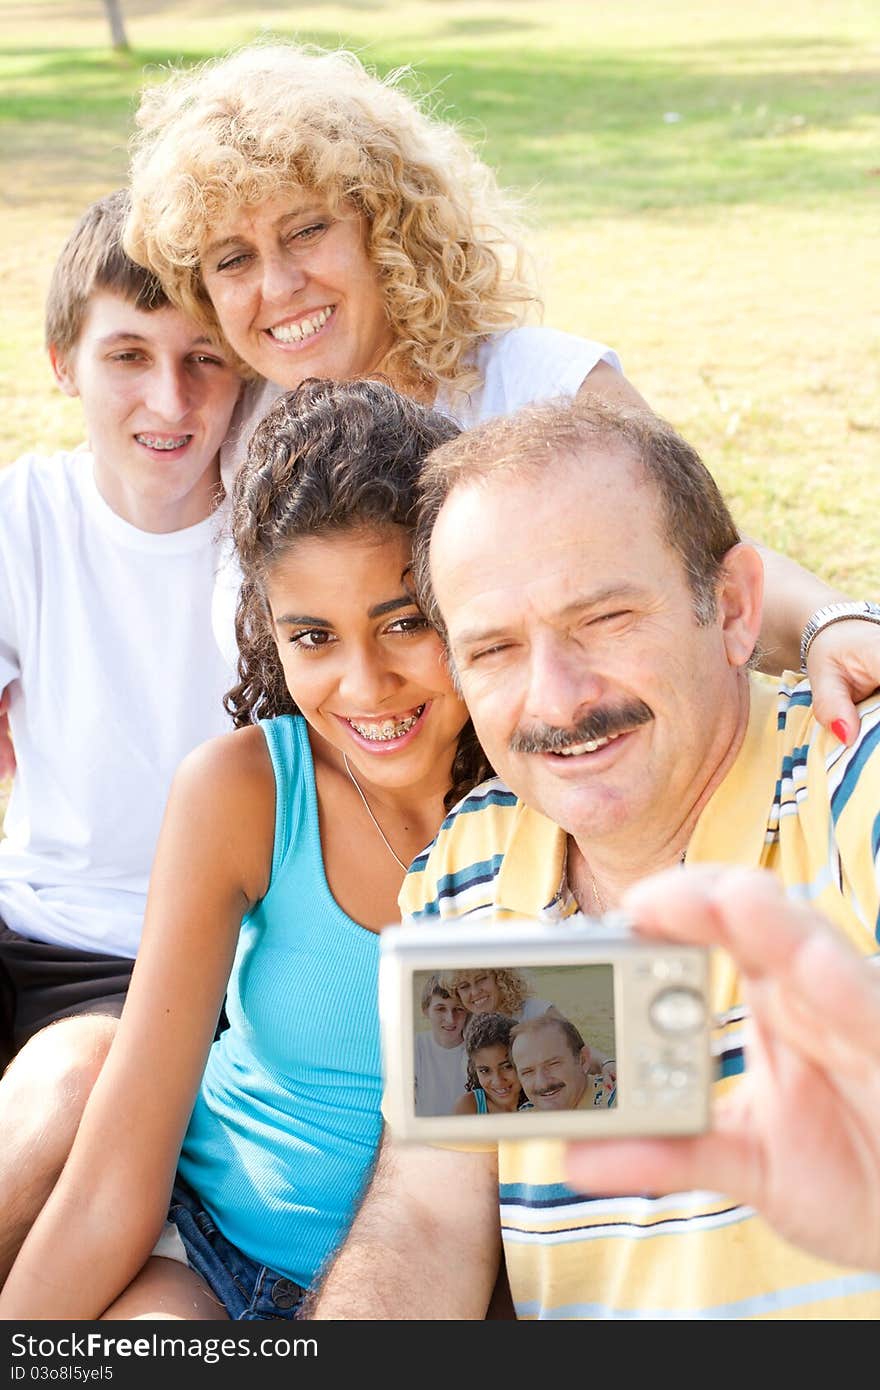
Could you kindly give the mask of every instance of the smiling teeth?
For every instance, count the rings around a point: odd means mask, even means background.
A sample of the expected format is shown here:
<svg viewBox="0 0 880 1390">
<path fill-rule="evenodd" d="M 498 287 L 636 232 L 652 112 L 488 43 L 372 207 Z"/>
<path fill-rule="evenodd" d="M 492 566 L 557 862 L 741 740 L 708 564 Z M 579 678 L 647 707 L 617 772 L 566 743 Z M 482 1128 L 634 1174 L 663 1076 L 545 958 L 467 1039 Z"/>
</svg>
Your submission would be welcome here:
<svg viewBox="0 0 880 1390">
<path fill-rule="evenodd" d="M 619 737 L 619 733 L 599 740 L 591 740 L 581 744 L 558 750 L 559 755 L 566 757 L 577 756 L 587 753 L 592 753 Z"/>
<path fill-rule="evenodd" d="M 294 323 L 278 325 L 267 330 L 273 338 L 283 343 L 298 342 L 317 333 L 325 324 L 333 312 L 333 306 L 328 306 L 309 317 L 301 319 Z"/>
<path fill-rule="evenodd" d="M 135 438 L 138 443 L 155 450 L 169 451 L 183 447 L 191 437 L 189 434 L 174 438 L 163 437 L 146 434 L 136 434 Z"/>
<path fill-rule="evenodd" d="M 399 720 L 387 719 L 380 723 L 363 724 L 351 719 L 347 721 L 363 738 L 372 741 L 390 741 L 403 736 L 412 729 L 420 717 L 425 707 L 421 705 L 412 715 Z"/>
</svg>

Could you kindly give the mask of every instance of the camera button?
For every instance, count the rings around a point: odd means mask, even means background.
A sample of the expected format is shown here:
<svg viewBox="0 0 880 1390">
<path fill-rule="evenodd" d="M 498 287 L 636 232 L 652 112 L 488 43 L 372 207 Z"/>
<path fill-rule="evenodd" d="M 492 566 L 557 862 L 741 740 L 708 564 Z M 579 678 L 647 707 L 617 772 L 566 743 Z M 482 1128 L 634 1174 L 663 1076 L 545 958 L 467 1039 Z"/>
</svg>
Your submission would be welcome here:
<svg viewBox="0 0 880 1390">
<path fill-rule="evenodd" d="M 706 1009 L 704 1000 L 701 995 L 691 989 L 671 987 L 658 994 L 652 1002 L 649 1011 L 650 1020 L 656 1028 L 665 1033 L 677 1033 L 692 1032 L 702 1027 L 706 1018 Z"/>
</svg>

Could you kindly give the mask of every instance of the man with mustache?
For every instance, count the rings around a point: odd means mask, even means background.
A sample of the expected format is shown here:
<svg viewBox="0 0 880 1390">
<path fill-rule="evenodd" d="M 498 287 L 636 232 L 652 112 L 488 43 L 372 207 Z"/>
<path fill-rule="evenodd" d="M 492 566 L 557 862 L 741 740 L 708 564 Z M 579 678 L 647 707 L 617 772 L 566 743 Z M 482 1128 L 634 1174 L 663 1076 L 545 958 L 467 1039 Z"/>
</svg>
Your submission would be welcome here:
<svg viewBox="0 0 880 1390">
<path fill-rule="evenodd" d="M 574 1024 L 564 1018 L 542 1016 L 516 1025 L 511 1034 L 511 1056 L 521 1085 L 531 1106 L 538 1110 L 582 1109 L 609 1103 L 604 1091 L 597 1092 L 590 1071 L 593 1054 Z"/>
<path fill-rule="evenodd" d="M 684 881 L 702 864 L 740 865 L 784 886 L 775 911 L 782 937 L 795 903 L 807 903 L 864 957 L 876 951 L 880 785 L 880 696 L 862 700 L 857 727 L 825 732 L 814 717 L 809 681 L 792 672 L 773 680 L 750 671 L 761 616 L 762 566 L 755 549 L 742 542 L 715 484 L 693 449 L 662 420 L 586 402 L 543 405 L 486 424 L 437 450 L 427 463 L 415 569 L 421 605 L 439 628 L 483 747 L 500 776 L 478 788 L 448 816 L 433 845 L 413 865 L 400 897 L 405 919 L 455 922 L 481 915 L 559 919 L 602 916 L 658 871 Z M 767 1220 L 716 1191 L 641 1187 L 634 1162 L 616 1187 L 614 1166 L 605 1164 L 600 1188 L 571 1187 L 591 1165 L 554 1141 L 501 1142 L 491 1154 L 400 1146 L 386 1139 L 367 1199 L 314 1311 L 318 1317 L 482 1317 L 495 1275 L 500 1230 L 517 1316 L 544 1318 L 876 1318 L 880 1312 L 880 1276 L 831 1265 L 781 1240 Z M 799 1091 L 785 1103 L 790 1170 L 772 1195 L 727 1169 L 733 1190 L 759 1192 L 776 1228 L 818 1255 L 880 1269 L 878 1251 L 856 1238 L 878 1202 L 863 1141 L 838 1166 L 869 1199 L 861 1221 L 846 1189 L 847 1226 L 818 1229 L 800 1191 L 815 1193 L 836 1139 L 827 1070 L 813 1060 L 806 1072 L 764 1065 L 751 1121 L 755 1137 L 771 1135 L 792 1075 L 799 1074 Z M 747 1002 L 735 956 L 720 956 L 712 981 L 719 1099 L 755 1094 L 744 1054 Z M 438 1228 L 430 1193 L 455 1193 Z M 804 1123 L 821 1097 L 829 1122 L 817 1132 Z M 812 1148 L 798 1142 L 799 1125 L 817 1141 Z M 455 1248 L 455 1279 L 441 1272 Z M 761 1150 L 752 1147 L 752 1179 L 761 1166 Z M 797 1222 L 780 1213 L 802 1202 Z"/>
</svg>

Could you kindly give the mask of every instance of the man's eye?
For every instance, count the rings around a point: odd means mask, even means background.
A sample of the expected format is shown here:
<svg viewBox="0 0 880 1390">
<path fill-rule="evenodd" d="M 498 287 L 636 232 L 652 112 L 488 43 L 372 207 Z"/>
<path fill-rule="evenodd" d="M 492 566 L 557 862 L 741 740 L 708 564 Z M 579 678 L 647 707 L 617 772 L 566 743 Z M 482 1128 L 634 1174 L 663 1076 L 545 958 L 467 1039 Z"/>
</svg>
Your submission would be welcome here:
<svg viewBox="0 0 880 1390">
<path fill-rule="evenodd" d="M 509 649 L 510 643 L 499 642 L 486 647 L 470 652 L 466 658 L 466 664 L 472 665 L 491 657 L 497 656 Z"/>
<path fill-rule="evenodd" d="M 588 619 L 587 626 L 612 622 L 618 620 L 625 620 L 631 616 L 630 610 L 616 610 L 609 612 L 600 614 Z"/>
</svg>

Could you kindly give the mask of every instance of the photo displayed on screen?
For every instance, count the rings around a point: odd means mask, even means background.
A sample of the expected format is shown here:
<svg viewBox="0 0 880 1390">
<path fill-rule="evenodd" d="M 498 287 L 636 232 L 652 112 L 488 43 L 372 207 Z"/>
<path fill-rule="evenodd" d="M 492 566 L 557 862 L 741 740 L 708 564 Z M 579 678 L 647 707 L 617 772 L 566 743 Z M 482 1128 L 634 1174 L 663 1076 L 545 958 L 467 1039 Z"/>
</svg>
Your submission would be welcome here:
<svg viewBox="0 0 880 1390">
<path fill-rule="evenodd" d="M 415 1035 L 415 1112 L 417 1116 L 465 1115 L 614 1107 L 617 1102 L 613 981 L 613 966 L 605 964 L 507 969 L 470 967 L 439 972 L 416 971 L 413 975 Z"/>
</svg>

